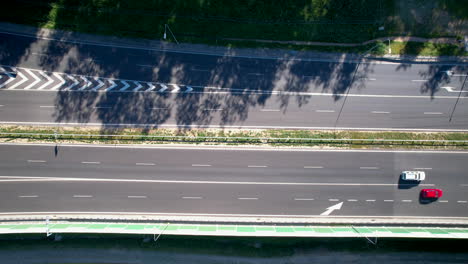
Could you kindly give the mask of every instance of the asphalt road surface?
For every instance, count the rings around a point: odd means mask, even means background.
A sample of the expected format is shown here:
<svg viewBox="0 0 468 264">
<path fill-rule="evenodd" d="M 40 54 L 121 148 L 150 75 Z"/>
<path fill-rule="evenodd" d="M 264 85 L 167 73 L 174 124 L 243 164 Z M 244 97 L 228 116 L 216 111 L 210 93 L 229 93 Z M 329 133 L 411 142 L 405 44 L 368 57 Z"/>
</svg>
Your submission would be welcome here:
<svg viewBox="0 0 468 264">
<path fill-rule="evenodd" d="M 0 122 L 31 124 L 75 123 L 183 127 L 201 127 L 326 128 L 334 127 L 343 128 L 391 129 L 468 130 L 468 112 L 466 90 L 462 90 L 468 67 L 464 65 L 455 65 L 412 63 L 414 64 L 380 62 L 350 63 L 253 58 L 188 54 L 60 42 L 5 34 L 0 33 L 0 115 Z M 451 71 L 454 75 L 448 75 L 445 71 Z"/>
<path fill-rule="evenodd" d="M 0 165 L 2 172 L 0 179 L 0 205 L 3 212 L 126 212 L 159 213 L 270 215 L 320 215 L 330 206 L 343 202 L 342 209 L 331 211 L 330 215 L 353 216 L 415 216 L 466 217 L 468 212 L 466 171 L 468 167 L 465 152 L 433 152 L 317 151 L 289 151 L 159 148 L 143 149 L 106 147 L 32 146 L 2 145 L 0 149 Z M 427 180 L 418 184 L 399 181 L 401 170 L 426 170 Z M 418 197 L 422 188 L 440 188 L 444 190 L 444 196 L 438 200 L 427 203 Z"/>
</svg>

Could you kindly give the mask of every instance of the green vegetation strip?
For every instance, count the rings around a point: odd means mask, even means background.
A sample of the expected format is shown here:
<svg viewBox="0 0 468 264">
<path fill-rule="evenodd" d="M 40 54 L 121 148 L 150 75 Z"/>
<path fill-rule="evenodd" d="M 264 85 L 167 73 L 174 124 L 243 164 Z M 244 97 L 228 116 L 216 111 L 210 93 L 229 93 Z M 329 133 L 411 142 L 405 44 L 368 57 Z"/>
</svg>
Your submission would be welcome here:
<svg viewBox="0 0 468 264">
<path fill-rule="evenodd" d="M 133 0 L 84 0 L 80 1 L 22 0 L 5 4 L 0 11 L 0 21 L 32 25 L 39 27 L 106 35 L 152 39 L 161 39 L 168 24 L 171 31 L 166 30 L 167 41 L 175 41 L 175 36 L 179 42 L 199 43 L 232 47 L 277 48 L 331 52 L 364 52 L 370 48 L 366 45 L 355 47 L 322 46 L 280 43 L 283 41 L 293 41 L 347 43 L 361 43 L 368 40 L 390 36 L 455 37 L 452 29 L 441 24 L 462 24 L 468 12 L 467 6 L 450 0 L 428 1 L 433 3 L 422 3 L 416 0 L 407 0 L 409 6 L 413 5 L 410 16 L 405 15 L 407 12 L 397 0 L 349 0 L 345 1 L 301 0 L 287 0 L 277 1 L 265 0 L 242 2 L 229 0 L 207 1 L 198 1 L 176 0 L 171 1 Z M 467 55 L 462 45 L 407 42 L 409 43 L 392 44 L 392 54 L 431 55 Z M 378 43 L 382 48 L 376 49 L 373 53 L 382 54 L 386 51 L 384 43 Z M 462 36 L 464 32 L 460 30 L 458 38 Z M 439 18 L 439 13 L 444 15 Z"/>
<path fill-rule="evenodd" d="M 119 224 L 111 223 L 107 224 L 93 223 L 60 223 L 47 225 L 44 221 L 44 223 L 38 223 L 0 224 L 0 234 L 29 233 L 44 233 L 48 231 L 52 233 L 125 233 L 152 234 L 196 235 L 243 236 L 294 236 L 327 237 L 352 236 L 356 237 L 363 236 L 385 236 L 390 237 L 394 236 L 417 237 L 433 237 L 468 238 L 468 228 L 450 228 L 428 227 L 404 227 L 400 226 L 392 227 L 381 226 L 377 227 L 371 226 L 280 226 L 270 225 L 253 226 L 239 225 L 193 224 L 160 224 L 160 225 L 137 223 Z"/>
<path fill-rule="evenodd" d="M 450 133 L 434 132 L 430 133 L 402 132 L 370 132 L 348 131 L 323 131 L 301 130 L 241 130 L 199 129 L 186 130 L 168 129 L 143 129 L 132 128 L 113 130 L 105 130 L 99 128 L 81 127 L 46 127 L 24 126 L 0 126 L 0 142 L 27 142 L 50 143 L 85 143 L 116 144 L 175 144 L 173 143 L 216 145 L 245 145 L 290 146 L 312 146 L 346 148 L 367 148 L 371 147 L 390 148 L 442 149 L 468 149 L 468 133 Z"/>
</svg>

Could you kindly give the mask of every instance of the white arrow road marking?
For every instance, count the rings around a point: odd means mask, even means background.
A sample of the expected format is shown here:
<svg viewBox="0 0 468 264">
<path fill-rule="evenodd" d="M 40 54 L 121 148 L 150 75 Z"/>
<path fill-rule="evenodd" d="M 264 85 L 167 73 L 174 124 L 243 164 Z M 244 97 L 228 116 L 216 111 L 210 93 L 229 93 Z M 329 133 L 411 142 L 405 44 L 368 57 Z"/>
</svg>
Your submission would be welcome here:
<svg viewBox="0 0 468 264">
<path fill-rule="evenodd" d="M 15 89 L 16 87 L 22 84 L 28 80 L 19 70 L 17 73 L 22 79 L 22 80 L 10 87 L 7 89 L 10 90 Z"/>
<path fill-rule="evenodd" d="M 115 88 L 117 85 L 113 80 L 108 79 L 108 80 L 112 85 L 104 90 L 106 91 L 106 92 L 111 90 Z"/>
<path fill-rule="evenodd" d="M 171 93 L 175 93 L 179 92 L 180 88 L 178 85 L 174 84 L 171 85 L 175 88 L 171 91 Z"/>
<path fill-rule="evenodd" d="M 454 87 L 447 86 L 443 86 L 439 88 L 447 90 L 447 92 L 457 93 L 462 92 L 468 92 L 468 91 L 466 91 L 454 90 Z"/>
<path fill-rule="evenodd" d="M 53 74 L 56 78 L 60 80 L 60 83 L 50 89 L 51 90 L 57 90 L 67 82 L 62 78 L 60 74 L 56 73 L 53 73 Z"/>
<path fill-rule="evenodd" d="M 48 75 L 41 71 L 38 72 L 44 77 L 44 78 L 48 80 L 48 81 L 38 88 L 38 90 L 42 90 L 43 89 L 49 85 L 53 82 L 53 79 L 48 76 Z"/>
<path fill-rule="evenodd" d="M 337 204 L 327 208 L 327 210 L 321 214 L 319 215 L 324 215 L 324 216 L 328 215 L 335 210 L 340 210 L 342 206 L 343 202 L 341 202 Z"/>
<path fill-rule="evenodd" d="M 34 86 L 42 80 L 36 76 L 31 70 L 27 69 L 24 70 L 35 79 L 35 81 L 26 87 L 25 86 L 24 90 L 28 90 L 32 88 Z"/>
<path fill-rule="evenodd" d="M 144 87 L 137 81 L 133 81 L 134 84 L 138 86 L 132 90 L 134 91 L 138 91 L 140 88 Z"/>
<path fill-rule="evenodd" d="M 147 84 L 150 88 L 146 90 L 144 90 L 148 92 L 154 90 L 156 87 L 151 83 L 147 83 Z"/>
<path fill-rule="evenodd" d="M 124 85 L 124 87 L 120 89 L 120 91 L 124 91 L 130 87 L 130 85 L 125 81 L 121 81 Z"/>
<path fill-rule="evenodd" d="M 1 88 L 16 79 L 12 76 L 14 75 L 9 74 L 11 73 L 7 71 L 2 67 L 0 67 L 0 68 L 10 79 L 5 82 L 4 83 L 0 85 L 0 89 Z"/>
<path fill-rule="evenodd" d="M 159 90 L 157 91 L 160 92 L 164 92 L 169 88 L 164 84 L 159 84 L 162 88 Z"/>
<path fill-rule="evenodd" d="M 188 93 L 194 90 L 193 89 L 191 86 L 186 86 L 185 94 L 186 93 Z"/>
<path fill-rule="evenodd" d="M 103 82 L 98 78 L 100 77 L 95 77 L 94 80 L 96 80 L 99 84 L 91 90 L 96 91 L 100 89 L 104 84 L 104 82 Z"/>
<path fill-rule="evenodd" d="M 85 77 L 84 76 L 80 76 L 81 79 L 85 81 L 85 85 L 84 85 L 79 89 L 80 91 L 84 90 L 89 87 L 92 83 Z"/>
<path fill-rule="evenodd" d="M 74 83 L 66 88 L 64 89 L 66 90 L 70 90 L 74 87 L 79 84 L 79 81 L 75 79 L 72 75 L 67 75 Z"/>
</svg>

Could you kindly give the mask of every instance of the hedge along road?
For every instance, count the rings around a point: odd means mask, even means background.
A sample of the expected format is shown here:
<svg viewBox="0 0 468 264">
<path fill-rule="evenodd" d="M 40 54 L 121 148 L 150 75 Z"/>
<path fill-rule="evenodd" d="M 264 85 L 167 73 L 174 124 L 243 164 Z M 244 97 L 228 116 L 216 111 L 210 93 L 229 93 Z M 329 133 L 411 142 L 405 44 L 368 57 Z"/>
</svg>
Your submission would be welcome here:
<svg viewBox="0 0 468 264">
<path fill-rule="evenodd" d="M 2 34 L 2 49 L 10 54 L 1 58 L 2 70 L 0 82 L 2 86 L 0 121 L 11 122 L 72 122 L 106 124 L 124 124 L 186 126 L 215 126 L 291 128 L 295 127 L 314 128 L 328 128 L 336 126 L 341 128 L 452 129 L 466 129 L 468 125 L 465 93 L 459 93 L 463 83 L 466 67 L 453 65 L 429 64 L 399 64 L 365 63 L 360 65 L 355 74 L 357 63 L 317 62 L 294 60 L 231 57 L 163 52 L 141 49 L 115 48 L 84 44 L 68 43 Z M 449 70 L 456 74 L 451 76 L 444 73 Z M 9 72 L 16 72 L 12 81 Z M 458 94 L 462 95 L 455 109 Z M 74 91 L 63 92 L 67 87 Z M 111 81 L 117 86 L 105 92 L 114 85 Z M 54 91 L 55 86 L 60 92 Z"/>
<path fill-rule="evenodd" d="M 467 208 L 466 189 L 468 185 L 462 172 L 466 170 L 466 152 L 421 152 L 375 151 L 282 151 L 209 149 L 143 148 L 116 147 L 31 146 L 5 145 L 0 150 L 0 160 L 4 173 L 1 177 L 0 189 L 3 212 L 133 212 L 247 215 L 318 215 L 323 214 L 349 216 L 423 216 L 466 217 Z M 398 177 L 402 170 L 426 170 L 427 180 L 419 184 L 401 182 Z M 419 199 L 421 188 L 442 188 L 446 193 L 441 199 L 428 203 Z M 331 211 L 326 209 L 341 203 Z"/>
</svg>

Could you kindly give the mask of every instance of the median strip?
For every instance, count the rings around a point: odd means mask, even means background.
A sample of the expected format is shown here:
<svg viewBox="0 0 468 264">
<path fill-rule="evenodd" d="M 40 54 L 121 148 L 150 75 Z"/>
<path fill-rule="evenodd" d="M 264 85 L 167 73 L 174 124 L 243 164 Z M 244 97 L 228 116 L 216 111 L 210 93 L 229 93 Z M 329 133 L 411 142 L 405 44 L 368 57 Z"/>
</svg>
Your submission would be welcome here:
<svg viewBox="0 0 468 264">
<path fill-rule="evenodd" d="M 14 142 L 22 143 L 26 142 L 49 143 L 64 143 L 71 144 L 75 143 L 104 144 L 180 144 L 227 145 L 256 145 L 280 147 L 319 147 L 349 149 L 367 149 L 372 148 L 395 149 L 427 149 L 464 150 L 468 149 L 468 133 L 456 132 L 394 132 L 345 131 L 341 130 L 331 131 L 304 130 L 244 129 L 191 129 L 185 130 L 169 129 L 124 128 L 116 130 L 104 130 L 100 127 L 69 127 L 25 126 L 5 125 L 0 127 L 0 142 Z"/>
</svg>

